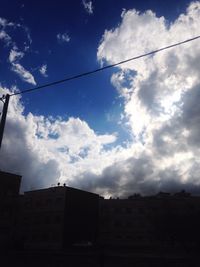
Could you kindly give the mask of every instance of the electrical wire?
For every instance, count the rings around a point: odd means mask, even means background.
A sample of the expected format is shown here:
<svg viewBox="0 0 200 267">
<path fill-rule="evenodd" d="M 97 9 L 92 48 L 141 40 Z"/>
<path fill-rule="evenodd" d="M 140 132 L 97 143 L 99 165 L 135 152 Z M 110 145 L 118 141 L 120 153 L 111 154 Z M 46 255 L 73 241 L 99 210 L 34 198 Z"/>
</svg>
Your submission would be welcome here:
<svg viewBox="0 0 200 267">
<path fill-rule="evenodd" d="M 200 34 L 199 36 L 194 37 L 168 46 L 164 47 L 158 49 L 141 55 L 137 56 L 121 61 L 120 62 L 105 66 L 91 71 L 80 73 L 80 74 L 69 77 L 59 80 L 49 83 L 41 85 L 40 86 L 29 89 L 11 94 L 9 95 L 12 96 L 28 93 L 34 91 L 44 88 L 48 87 L 62 83 L 72 80 L 73 80 L 86 76 L 102 71 L 107 69 L 115 67 L 128 62 L 157 53 L 174 47 L 177 46 L 193 41 L 200 38 Z"/>
</svg>

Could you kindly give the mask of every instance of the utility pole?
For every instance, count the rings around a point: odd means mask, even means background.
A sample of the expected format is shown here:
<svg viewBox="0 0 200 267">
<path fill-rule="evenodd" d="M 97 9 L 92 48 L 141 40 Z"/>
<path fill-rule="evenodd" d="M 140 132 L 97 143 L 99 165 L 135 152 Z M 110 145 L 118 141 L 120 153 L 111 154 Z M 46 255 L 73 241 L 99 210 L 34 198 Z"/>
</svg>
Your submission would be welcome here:
<svg viewBox="0 0 200 267">
<path fill-rule="evenodd" d="M 10 95 L 8 94 L 5 95 L 7 96 L 3 95 L 0 99 L 3 103 L 3 109 L 1 118 L 0 127 L 0 148 L 1 150 L 1 146 L 4 132 L 5 125 L 7 113 L 9 101 Z"/>
</svg>

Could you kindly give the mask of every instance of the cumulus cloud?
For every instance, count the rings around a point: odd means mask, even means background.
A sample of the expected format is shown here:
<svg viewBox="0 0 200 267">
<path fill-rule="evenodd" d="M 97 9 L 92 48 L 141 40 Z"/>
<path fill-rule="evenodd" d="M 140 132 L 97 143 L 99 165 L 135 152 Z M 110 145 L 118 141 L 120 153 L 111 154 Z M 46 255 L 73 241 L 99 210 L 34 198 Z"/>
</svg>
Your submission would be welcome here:
<svg viewBox="0 0 200 267">
<path fill-rule="evenodd" d="M 65 119 L 40 116 L 36 116 L 31 113 L 24 115 L 24 107 L 19 96 L 12 96 L 10 101 L 2 148 L 0 152 L 0 167 L 2 170 L 23 174 L 22 190 L 30 190 L 30 189 L 50 186 L 58 181 L 63 182 L 71 183 L 74 177 L 89 169 L 97 173 L 101 171 L 105 166 L 110 164 L 111 159 L 103 160 L 106 155 L 106 145 L 116 142 L 116 134 L 105 134 L 101 135 L 94 132 L 85 121 L 83 121 L 78 118 L 73 118 Z M 11 91 L 5 88 L 0 88 L 0 94 L 10 93 Z"/>
<path fill-rule="evenodd" d="M 40 72 L 42 76 L 47 77 L 48 77 L 47 72 L 47 65 L 45 64 L 43 65 L 39 68 L 39 72 Z"/>
<path fill-rule="evenodd" d="M 66 33 L 60 34 L 62 33 L 58 33 L 57 35 L 57 39 L 59 43 L 67 43 L 71 40 L 70 36 Z"/>
<path fill-rule="evenodd" d="M 117 172 L 120 176 L 117 180 L 122 181 L 124 175 L 129 178 L 125 184 L 126 191 L 132 186 L 133 190 L 145 193 L 160 189 L 165 190 L 181 189 L 185 187 L 196 192 L 199 188 L 200 181 L 197 177 L 199 157 L 199 123 L 200 113 L 197 102 L 200 90 L 199 73 L 200 48 L 197 40 L 170 50 L 124 64 L 118 67 L 118 72 L 112 75 L 111 81 L 118 91 L 120 96 L 124 98 L 124 114 L 133 139 L 133 145 L 142 143 L 148 156 L 148 168 L 138 175 L 131 171 L 137 169 L 134 157 L 124 161 L 124 167 L 130 160 L 132 164 L 121 174 Z M 114 29 L 106 30 L 99 45 L 97 55 L 99 61 L 113 63 L 148 52 L 199 35 L 199 26 L 200 2 L 192 2 L 184 13 L 180 15 L 173 23 L 169 24 L 164 17 L 158 17 L 151 9 L 143 13 L 136 10 L 123 10 L 121 17 L 121 23 Z M 144 154 L 142 149 L 137 160 L 144 161 Z M 119 191 L 119 185 L 115 192 Z"/>
<path fill-rule="evenodd" d="M 89 15 L 93 14 L 93 11 L 94 9 L 92 1 L 82 0 L 82 5 L 83 3 L 84 8 L 88 14 L 91 14 Z"/>
</svg>

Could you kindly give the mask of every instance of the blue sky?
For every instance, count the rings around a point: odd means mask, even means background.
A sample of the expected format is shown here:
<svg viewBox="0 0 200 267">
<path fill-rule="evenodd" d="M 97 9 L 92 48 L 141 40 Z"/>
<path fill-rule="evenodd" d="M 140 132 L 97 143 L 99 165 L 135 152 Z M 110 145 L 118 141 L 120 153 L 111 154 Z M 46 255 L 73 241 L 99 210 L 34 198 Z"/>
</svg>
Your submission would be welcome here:
<svg viewBox="0 0 200 267">
<path fill-rule="evenodd" d="M 197 62 L 193 62 L 199 55 L 196 41 L 195 51 L 192 45 L 184 46 L 185 52 L 178 48 L 152 58 L 111 69 L 82 78 L 27 94 L 11 102 L 10 113 L 2 153 L 4 158 L 0 162 L 0 166 L 6 170 L 21 173 L 24 177 L 24 188 L 48 186 L 59 181 L 107 195 L 111 194 L 124 195 L 128 194 L 128 186 L 133 180 L 137 185 L 139 177 L 145 180 L 145 187 L 137 187 L 131 190 L 150 193 L 163 188 L 181 188 L 184 181 L 188 181 L 189 186 L 194 186 L 191 162 L 192 157 L 199 158 L 187 138 L 195 135 L 196 131 L 184 135 L 182 142 L 187 148 L 179 149 L 180 140 L 172 130 L 177 115 L 185 114 L 183 108 L 192 97 L 186 97 L 197 85 L 196 69 L 190 73 L 186 70 L 192 63 L 193 68 L 199 68 Z M 24 90 L 98 68 L 103 64 L 110 64 L 198 35 L 198 18 L 199 2 L 181 1 L 121 1 L 117 0 L 101 1 L 76 0 L 74 1 L 52 1 L 48 4 L 44 1 L 2 1 L 0 11 L 1 24 L 0 33 L 0 83 L 2 92 L 9 92 L 13 90 Z M 16 159 L 15 153 L 21 151 L 29 159 L 26 164 L 30 165 L 30 174 L 25 170 L 21 161 Z M 148 176 L 146 172 L 135 173 L 128 161 L 132 161 L 132 166 L 147 164 L 152 173 Z M 182 116 L 176 129 L 192 131 Z M 168 167 L 176 177 L 175 182 L 165 183 L 168 176 Z M 174 142 L 174 150 L 163 156 L 160 146 L 166 147 L 165 152 L 171 147 Z M 188 163 L 188 168 L 183 171 L 180 167 L 184 160 Z M 13 151 L 13 141 L 20 145 L 20 150 Z M 188 75 L 184 88 L 180 77 L 185 77 L 185 71 Z M 18 114 L 19 126 L 14 123 L 14 113 Z M 178 63 L 182 56 L 185 60 L 182 69 Z M 154 185 L 154 191 L 151 186 L 158 178 L 160 187 Z M 44 172 L 47 167 L 52 171 L 51 178 L 47 179 L 50 171 Z M 177 157 L 177 164 L 173 164 L 173 157 Z M 162 165 L 159 161 L 159 152 L 162 156 Z M 25 137 L 20 139 L 20 129 Z M 33 158 L 37 163 L 33 167 Z"/>
<path fill-rule="evenodd" d="M 185 8 L 186 4 L 182 1 L 175 6 L 174 1 L 145 1 L 145 3 L 138 1 L 92 1 L 93 13 L 89 14 L 84 8 L 83 3 L 79 0 L 77 1 L 62 1 L 46 3 L 42 1 L 39 5 L 36 1 L 30 1 L 26 3 L 22 1 L 2 1 L 0 15 L 10 21 L 24 25 L 29 33 L 32 41 L 30 48 L 23 60 L 23 64 L 31 71 L 35 78 L 37 85 L 56 80 L 86 71 L 98 68 L 100 65 L 97 59 L 97 49 L 105 29 L 112 29 L 120 23 L 120 16 L 123 8 L 128 9 L 135 8 L 141 11 L 148 9 L 152 9 L 159 15 L 166 15 L 167 19 L 174 19 L 179 11 Z M 23 101 L 27 102 L 26 111 L 46 115 L 56 115 L 79 116 L 89 122 L 97 131 L 105 131 L 104 124 L 106 128 L 111 126 L 106 123 L 106 113 L 113 112 L 120 112 L 120 102 L 116 90 L 110 83 L 110 79 L 113 69 L 71 82 L 50 88 L 25 96 Z M 34 86 L 23 82 L 19 78 L 6 67 L 4 71 L 2 66 L 2 78 L 6 85 L 11 85 L 16 84 L 21 91 Z M 21 28 L 18 30 L 11 30 L 20 49 L 24 50 L 24 42 L 29 43 L 25 31 Z M 56 36 L 65 33 L 69 36 L 70 42 L 62 41 L 59 42 Z M 38 70 L 43 64 L 47 66 L 47 73 L 48 77 L 42 77 Z M 6 64 L 6 56 L 1 64 Z M 130 52 L 130 58 L 135 52 Z"/>
<path fill-rule="evenodd" d="M 37 85 L 56 80 L 86 71 L 95 69 L 100 66 L 96 56 L 98 45 L 106 26 L 112 27 L 118 23 L 120 14 L 123 6 L 118 6 L 113 9 L 113 1 L 110 2 L 110 8 L 106 16 L 104 4 L 93 3 L 93 14 L 89 14 L 85 9 L 81 1 L 74 1 L 67 5 L 64 0 L 57 3 L 49 3 L 47 8 L 46 2 L 39 5 L 35 2 L 26 4 L 18 1 L 12 1 L 12 9 L 7 1 L 1 10 L 1 16 L 25 26 L 31 37 L 32 41 L 30 49 L 23 59 L 23 63 L 31 72 L 34 75 Z M 116 121 L 120 111 L 120 100 L 115 89 L 110 82 L 110 77 L 113 70 L 108 71 L 57 86 L 55 86 L 43 91 L 24 96 L 23 100 L 26 104 L 25 108 L 25 112 L 32 112 L 37 114 L 58 116 L 71 116 L 80 117 L 86 120 L 93 128 L 99 132 L 119 130 Z M 6 85 L 10 86 L 16 84 L 20 91 L 34 86 L 27 83 L 23 83 L 15 74 L 5 69 L 5 73 L 1 73 Z M 24 48 L 24 41 L 28 42 L 25 31 L 21 29 L 14 31 L 15 40 L 20 46 L 23 51 Z M 43 64 L 47 66 L 47 77 L 40 76 L 39 69 Z M 67 34 L 71 40 L 67 41 L 58 41 L 57 34 Z M 107 114 L 109 114 L 115 119 L 113 124 L 107 121 Z M 113 19 L 110 16 L 111 9 L 113 14 Z M 5 56 L 3 64 L 7 60 Z"/>
</svg>

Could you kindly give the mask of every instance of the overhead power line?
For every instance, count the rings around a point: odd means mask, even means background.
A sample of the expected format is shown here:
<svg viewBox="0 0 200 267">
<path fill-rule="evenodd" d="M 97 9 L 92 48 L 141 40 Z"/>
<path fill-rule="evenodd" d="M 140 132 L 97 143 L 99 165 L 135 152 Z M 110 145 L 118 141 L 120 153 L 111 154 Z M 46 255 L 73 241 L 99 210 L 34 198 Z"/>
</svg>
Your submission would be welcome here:
<svg viewBox="0 0 200 267">
<path fill-rule="evenodd" d="M 10 96 L 14 96 L 16 95 L 28 93 L 33 91 L 48 87 L 62 83 L 72 80 L 73 80 L 86 76 L 102 71 L 107 69 L 112 68 L 125 63 L 151 55 L 173 47 L 181 45 L 195 40 L 200 38 L 200 34 L 199 36 L 194 37 L 168 46 L 164 47 L 158 49 L 141 55 L 137 56 L 121 61 L 120 62 L 105 66 L 91 71 L 80 73 L 80 74 L 69 77 L 49 83 L 44 84 L 37 87 L 36 87 L 22 91 L 11 94 Z"/>
</svg>

